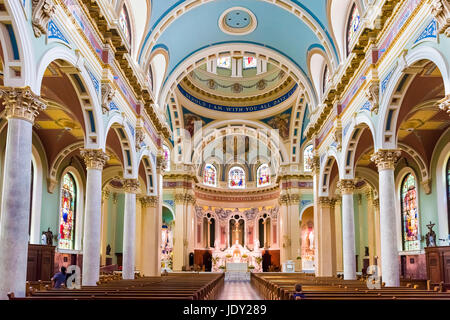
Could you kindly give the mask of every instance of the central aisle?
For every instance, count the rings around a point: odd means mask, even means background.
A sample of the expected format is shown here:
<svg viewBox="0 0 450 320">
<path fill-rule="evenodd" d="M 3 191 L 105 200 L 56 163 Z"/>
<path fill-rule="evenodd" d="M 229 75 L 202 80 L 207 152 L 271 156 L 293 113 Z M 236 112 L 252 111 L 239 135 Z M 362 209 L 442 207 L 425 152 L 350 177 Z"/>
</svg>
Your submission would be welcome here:
<svg viewBox="0 0 450 320">
<path fill-rule="evenodd" d="M 258 293 L 254 289 L 249 281 L 225 281 L 222 291 L 218 296 L 217 300 L 262 300 Z"/>
</svg>

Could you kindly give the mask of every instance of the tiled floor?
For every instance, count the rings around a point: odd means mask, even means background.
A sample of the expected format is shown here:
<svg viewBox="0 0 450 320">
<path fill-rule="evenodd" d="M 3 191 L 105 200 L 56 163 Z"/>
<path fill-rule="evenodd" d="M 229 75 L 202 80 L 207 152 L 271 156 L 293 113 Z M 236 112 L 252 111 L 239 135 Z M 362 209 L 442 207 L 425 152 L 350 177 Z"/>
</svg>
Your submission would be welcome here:
<svg viewBox="0 0 450 320">
<path fill-rule="evenodd" d="M 256 292 L 248 281 L 226 281 L 222 290 L 217 299 L 220 300 L 262 300 L 258 293 Z"/>
</svg>

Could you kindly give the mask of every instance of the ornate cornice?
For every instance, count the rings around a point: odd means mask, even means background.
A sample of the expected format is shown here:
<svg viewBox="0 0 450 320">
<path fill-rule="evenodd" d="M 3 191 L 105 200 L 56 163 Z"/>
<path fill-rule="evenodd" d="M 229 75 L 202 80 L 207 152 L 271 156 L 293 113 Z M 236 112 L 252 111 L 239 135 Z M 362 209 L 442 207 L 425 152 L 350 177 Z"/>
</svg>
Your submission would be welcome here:
<svg viewBox="0 0 450 320">
<path fill-rule="evenodd" d="M 33 123 L 40 111 L 46 109 L 46 104 L 42 101 L 40 97 L 34 94 L 29 87 L 21 88 L 4 87 L 0 87 L 0 96 L 3 100 L 3 104 L 6 110 L 6 118 L 17 118 L 25 120 Z"/>
<path fill-rule="evenodd" d="M 43 34 L 47 34 L 48 23 L 52 17 L 55 12 L 56 8 L 54 4 L 53 0 L 32 0 L 32 25 L 35 36 L 38 38 Z"/>
<path fill-rule="evenodd" d="M 354 192 L 355 188 L 355 184 L 353 180 L 349 179 L 340 179 L 337 184 L 337 188 L 339 188 L 341 192 L 341 194 L 351 194 Z"/>
<path fill-rule="evenodd" d="M 395 164 L 398 159 L 401 155 L 401 151 L 399 150 L 392 150 L 380 149 L 378 152 L 374 153 L 371 157 L 371 161 L 375 162 L 377 166 L 379 171 L 388 169 L 392 170 L 395 168 Z"/>
<path fill-rule="evenodd" d="M 102 170 L 105 164 L 109 159 L 109 157 L 103 150 L 99 149 L 82 149 L 81 148 L 80 153 L 83 158 L 86 165 L 87 169 L 91 169 Z"/>
<path fill-rule="evenodd" d="M 140 189 L 140 184 L 138 180 L 136 179 L 125 179 L 123 180 L 124 186 L 124 191 L 127 193 L 131 193 L 135 194 L 139 193 Z"/>
</svg>

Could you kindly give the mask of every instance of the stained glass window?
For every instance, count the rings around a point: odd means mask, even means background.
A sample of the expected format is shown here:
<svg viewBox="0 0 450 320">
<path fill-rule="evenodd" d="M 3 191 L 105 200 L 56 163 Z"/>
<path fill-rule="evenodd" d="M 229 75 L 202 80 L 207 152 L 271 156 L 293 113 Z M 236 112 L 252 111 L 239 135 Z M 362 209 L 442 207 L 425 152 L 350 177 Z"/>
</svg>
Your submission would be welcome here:
<svg viewBox="0 0 450 320">
<path fill-rule="evenodd" d="M 170 150 L 168 146 L 164 145 L 163 146 L 164 157 L 165 165 L 165 171 L 170 171 Z"/>
<path fill-rule="evenodd" d="M 243 67 L 244 69 L 255 68 L 257 67 L 257 59 L 253 57 L 249 56 L 243 58 Z"/>
<path fill-rule="evenodd" d="M 415 177 L 410 173 L 404 177 L 401 186 L 401 199 L 402 221 L 403 247 L 404 250 L 419 250 L 420 246 L 418 208 L 417 190 Z"/>
<path fill-rule="evenodd" d="M 303 156 L 304 166 L 304 171 L 307 172 L 311 172 L 312 170 L 311 166 L 310 165 L 310 159 L 312 159 L 313 155 L 313 147 L 314 146 L 310 145 L 305 148 Z"/>
<path fill-rule="evenodd" d="M 61 196 L 60 212 L 59 225 L 59 240 L 58 247 L 61 249 L 73 249 L 74 245 L 75 217 L 75 213 L 76 199 L 77 193 L 75 181 L 71 173 L 66 173 L 62 179 Z"/>
<path fill-rule="evenodd" d="M 270 184 L 270 169 L 268 165 L 267 164 L 263 164 L 258 168 L 257 173 L 257 187 L 259 187 L 266 186 Z"/>
<path fill-rule="evenodd" d="M 229 187 L 232 188 L 245 188 L 245 173 L 243 169 L 239 167 L 234 167 L 230 169 L 229 174 Z"/>
<path fill-rule="evenodd" d="M 120 13 L 119 20 L 119 25 L 123 32 L 124 32 L 126 39 L 129 42 L 127 43 L 131 43 L 131 33 L 130 22 L 128 12 L 126 6 L 124 5 Z"/>
<path fill-rule="evenodd" d="M 347 28 L 347 35 L 346 40 L 347 52 L 347 56 L 350 52 L 350 45 L 355 35 L 359 29 L 360 25 L 360 15 L 358 9 L 354 3 L 353 5 L 348 19 Z"/>
<path fill-rule="evenodd" d="M 210 164 L 206 164 L 204 169 L 203 176 L 203 183 L 206 185 L 212 186 L 216 186 L 216 180 L 217 174 L 215 166 Z"/>
<path fill-rule="evenodd" d="M 222 68 L 230 69 L 231 67 L 231 57 L 222 57 L 217 59 L 217 67 Z"/>
</svg>

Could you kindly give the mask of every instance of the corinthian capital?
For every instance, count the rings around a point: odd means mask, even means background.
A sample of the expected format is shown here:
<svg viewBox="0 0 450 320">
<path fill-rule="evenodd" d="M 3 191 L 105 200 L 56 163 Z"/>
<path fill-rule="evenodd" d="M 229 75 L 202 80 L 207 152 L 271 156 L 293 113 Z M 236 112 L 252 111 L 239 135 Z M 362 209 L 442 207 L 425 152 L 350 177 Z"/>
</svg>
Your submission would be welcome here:
<svg viewBox="0 0 450 320">
<path fill-rule="evenodd" d="M 32 23 L 34 34 L 38 39 L 42 34 L 46 34 L 48 27 L 48 23 L 52 17 L 55 12 L 56 7 L 55 6 L 53 0 L 32 0 Z"/>
<path fill-rule="evenodd" d="M 343 180 L 339 180 L 337 186 L 340 190 L 342 194 L 352 194 L 355 188 L 355 185 L 353 180 L 349 179 L 341 179 Z"/>
<path fill-rule="evenodd" d="M 156 196 L 144 196 L 146 197 L 141 197 L 140 199 L 142 207 L 153 207 L 153 208 L 157 207 L 158 203 L 158 197 Z"/>
<path fill-rule="evenodd" d="M 124 191 L 127 193 L 132 193 L 136 194 L 139 192 L 140 188 L 139 189 L 140 184 L 138 180 L 136 179 L 124 179 Z"/>
<path fill-rule="evenodd" d="M 438 104 L 439 108 L 445 112 L 450 116 L 450 95 L 448 95 L 443 99 L 438 102 Z"/>
<path fill-rule="evenodd" d="M 377 166 L 379 171 L 389 169 L 394 169 L 395 163 L 401 155 L 401 151 L 397 150 L 386 150 L 380 149 L 378 152 L 374 153 L 371 157 L 371 161 L 375 162 Z"/>
<path fill-rule="evenodd" d="M 323 208 L 333 207 L 334 206 L 334 202 L 330 198 L 326 197 L 319 197 L 319 206 Z"/>
<path fill-rule="evenodd" d="M 432 0 L 431 6 L 432 8 L 432 13 L 433 15 L 436 19 L 438 23 L 438 32 L 441 33 L 445 33 L 446 36 L 450 36 L 450 4 L 449 0 Z"/>
<path fill-rule="evenodd" d="M 314 174 L 318 174 L 320 171 L 320 158 L 318 155 L 314 155 L 314 156 L 308 159 L 307 162 L 313 173 Z"/>
<path fill-rule="evenodd" d="M 102 170 L 107 160 L 108 161 L 109 160 L 109 156 L 104 152 L 100 149 L 81 149 L 80 152 L 81 155 L 84 159 L 87 168 L 89 169 L 93 169 Z"/>
<path fill-rule="evenodd" d="M 40 111 L 46 109 L 46 105 L 40 98 L 40 97 L 34 94 L 29 87 L 23 88 L 0 87 L 0 96 L 3 100 L 3 105 L 5 106 L 7 118 L 17 118 L 25 120 L 33 123 Z"/>
<path fill-rule="evenodd" d="M 175 203 L 178 204 L 182 204 L 184 203 L 186 199 L 186 195 L 182 193 L 177 193 L 179 194 L 175 194 Z"/>
</svg>

